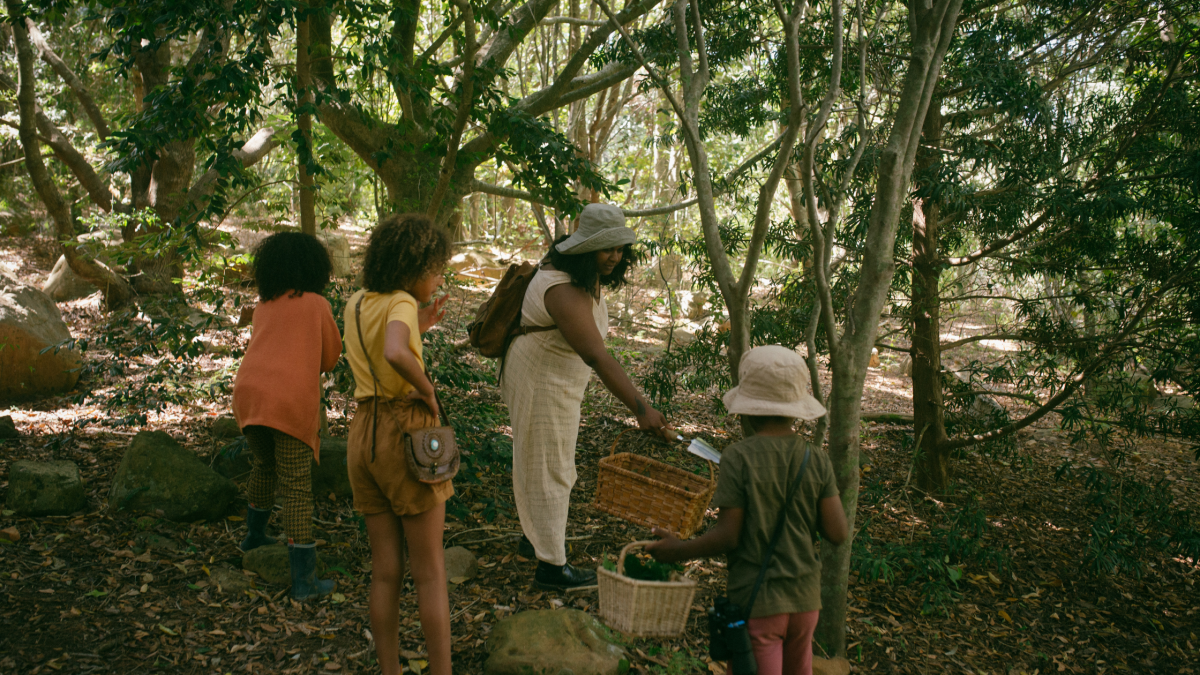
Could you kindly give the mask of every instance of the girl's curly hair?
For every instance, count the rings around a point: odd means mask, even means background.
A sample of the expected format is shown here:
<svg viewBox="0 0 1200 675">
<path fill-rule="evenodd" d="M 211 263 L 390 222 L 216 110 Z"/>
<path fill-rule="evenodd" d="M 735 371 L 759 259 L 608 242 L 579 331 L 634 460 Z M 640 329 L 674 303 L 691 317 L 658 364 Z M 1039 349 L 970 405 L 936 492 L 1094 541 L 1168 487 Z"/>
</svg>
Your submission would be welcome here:
<svg viewBox="0 0 1200 675">
<path fill-rule="evenodd" d="M 314 236 L 296 231 L 285 231 L 273 234 L 261 241 L 253 251 L 253 267 L 255 279 L 261 302 L 269 301 L 289 292 L 297 296 L 304 292 L 321 293 L 329 283 L 332 270 L 330 258 L 324 245 Z"/>
<path fill-rule="evenodd" d="M 557 245 L 571 236 L 564 234 L 555 240 L 550 247 L 548 258 L 550 263 L 558 270 L 568 273 L 571 279 L 571 285 L 590 293 L 594 292 L 598 281 L 600 286 L 616 290 L 628 283 L 625 277 L 628 271 L 638 263 L 639 257 L 632 244 L 627 244 L 622 247 L 622 258 L 611 273 L 601 276 L 594 252 L 575 254 L 565 254 L 557 251 Z"/>
<path fill-rule="evenodd" d="M 406 214 L 391 214 L 382 218 L 370 236 L 364 262 L 364 286 L 366 290 L 379 293 L 387 293 L 408 289 L 423 277 L 444 267 L 450 256 L 451 244 L 448 233 L 423 214 L 410 213 Z"/>
</svg>

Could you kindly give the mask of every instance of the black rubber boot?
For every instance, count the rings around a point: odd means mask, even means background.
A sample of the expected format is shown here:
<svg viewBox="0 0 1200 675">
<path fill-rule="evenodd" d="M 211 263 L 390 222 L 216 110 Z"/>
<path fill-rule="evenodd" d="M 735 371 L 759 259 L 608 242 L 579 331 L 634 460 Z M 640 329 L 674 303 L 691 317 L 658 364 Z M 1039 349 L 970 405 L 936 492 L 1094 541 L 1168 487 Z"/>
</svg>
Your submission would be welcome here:
<svg viewBox="0 0 1200 675">
<path fill-rule="evenodd" d="M 291 597 L 296 600 L 303 601 L 317 598 L 331 593 L 335 586 L 335 582 L 331 580 L 321 580 L 316 578 L 316 558 L 315 543 L 307 544 L 288 544 L 290 569 L 292 578 Z"/>
<path fill-rule="evenodd" d="M 544 590 L 559 590 L 596 584 L 597 580 L 596 571 L 580 569 L 569 564 L 557 566 L 539 560 L 535 575 L 535 582 L 538 587 Z"/>
<path fill-rule="evenodd" d="M 517 554 L 522 557 L 529 559 L 533 559 L 536 558 L 536 552 L 530 541 L 523 533 L 518 543 L 517 550 Z"/>
<path fill-rule="evenodd" d="M 245 521 L 247 525 L 247 534 L 239 546 L 242 551 L 247 552 L 261 546 L 277 543 L 275 539 L 266 535 L 265 531 L 270 515 L 270 510 L 259 509 L 248 505 Z"/>
</svg>

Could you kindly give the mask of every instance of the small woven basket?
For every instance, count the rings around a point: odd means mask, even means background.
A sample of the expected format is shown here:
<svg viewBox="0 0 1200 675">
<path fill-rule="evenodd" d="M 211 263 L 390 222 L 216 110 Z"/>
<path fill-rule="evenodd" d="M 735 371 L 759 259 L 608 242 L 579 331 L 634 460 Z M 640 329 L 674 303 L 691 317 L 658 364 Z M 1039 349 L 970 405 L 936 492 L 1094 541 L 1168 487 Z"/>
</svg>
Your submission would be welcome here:
<svg viewBox="0 0 1200 675">
<path fill-rule="evenodd" d="M 675 572 L 670 581 L 641 581 L 624 576 L 625 557 L 631 549 L 645 546 L 650 541 L 640 541 L 627 544 L 620 553 L 615 573 L 601 566 L 597 569 L 600 619 L 609 627 L 632 637 L 675 637 L 683 634 L 696 588 L 696 581 Z"/>
<path fill-rule="evenodd" d="M 615 453 L 624 435 L 636 429 L 626 429 L 613 441 L 609 456 L 599 460 L 598 481 L 594 505 L 598 509 L 616 517 L 650 528 L 659 527 L 667 530 L 682 538 L 690 537 L 700 526 L 715 490 L 716 484 L 712 463 L 708 461 L 709 475 L 708 480 L 684 470 L 650 458 L 626 452 Z"/>
</svg>

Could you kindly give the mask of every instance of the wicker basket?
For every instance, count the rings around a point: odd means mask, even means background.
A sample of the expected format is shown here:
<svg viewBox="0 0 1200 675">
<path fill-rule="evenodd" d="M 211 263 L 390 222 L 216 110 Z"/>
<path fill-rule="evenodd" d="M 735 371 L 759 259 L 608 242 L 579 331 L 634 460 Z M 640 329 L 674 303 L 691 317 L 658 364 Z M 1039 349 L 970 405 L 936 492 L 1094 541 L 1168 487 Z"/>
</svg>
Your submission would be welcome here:
<svg viewBox="0 0 1200 675">
<path fill-rule="evenodd" d="M 708 462 L 709 476 L 707 480 L 689 472 L 650 458 L 630 453 L 615 453 L 624 435 L 636 429 L 626 429 L 614 440 L 609 456 L 599 461 L 598 481 L 594 505 L 598 509 L 616 517 L 647 527 L 661 527 L 681 538 L 690 537 L 700 526 L 716 487 L 712 463 Z"/>
<path fill-rule="evenodd" d="M 677 573 L 672 575 L 672 580 L 663 582 L 637 580 L 624 576 L 625 557 L 631 549 L 644 546 L 650 542 L 641 541 L 628 544 L 622 549 L 617 564 L 617 573 L 601 567 L 597 569 L 600 619 L 611 628 L 633 637 L 675 637 L 683 633 L 696 589 L 696 581 Z"/>
</svg>

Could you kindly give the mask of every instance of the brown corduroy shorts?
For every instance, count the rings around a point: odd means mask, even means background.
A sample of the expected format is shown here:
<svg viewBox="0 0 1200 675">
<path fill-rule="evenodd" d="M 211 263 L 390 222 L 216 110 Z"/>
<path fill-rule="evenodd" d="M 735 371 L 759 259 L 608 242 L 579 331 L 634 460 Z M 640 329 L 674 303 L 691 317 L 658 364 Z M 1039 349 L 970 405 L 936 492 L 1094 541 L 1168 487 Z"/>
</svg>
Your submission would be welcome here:
<svg viewBox="0 0 1200 675">
<path fill-rule="evenodd" d="M 373 399 L 369 397 L 358 401 L 358 407 L 350 426 L 347 453 L 348 472 L 353 494 L 354 508 L 367 515 L 390 511 L 399 516 L 417 515 L 425 512 L 450 498 L 455 493 L 451 481 L 435 484 L 421 483 L 411 475 L 404 453 L 403 437 L 405 431 L 438 425 L 437 420 L 422 401 L 411 399 L 379 399 L 378 404 L 378 419 L 375 418 Z M 375 421 L 374 458 L 372 462 L 372 425 Z"/>
</svg>

